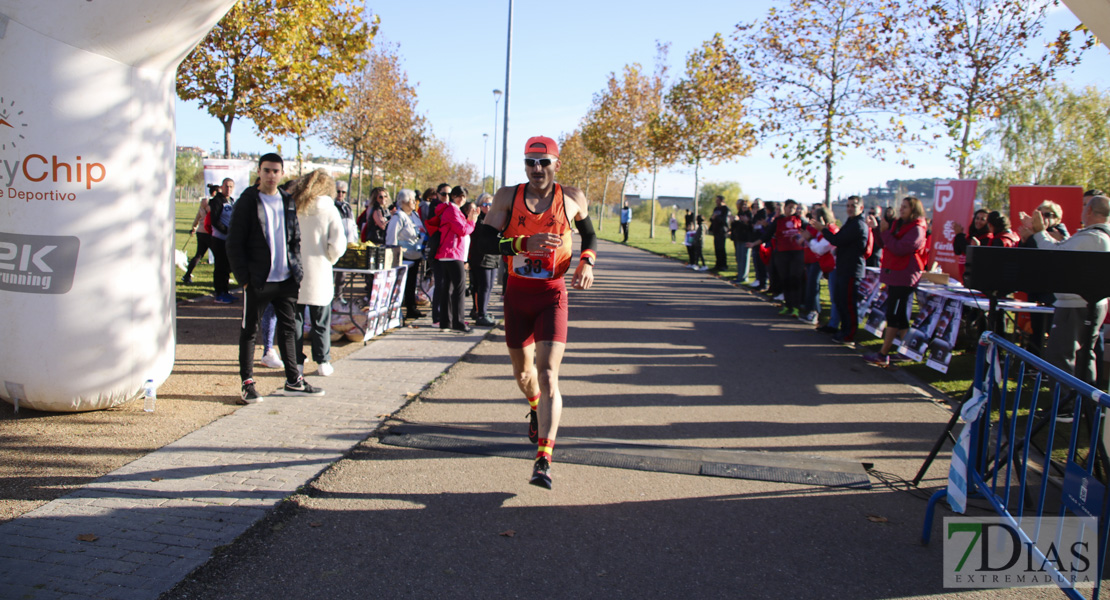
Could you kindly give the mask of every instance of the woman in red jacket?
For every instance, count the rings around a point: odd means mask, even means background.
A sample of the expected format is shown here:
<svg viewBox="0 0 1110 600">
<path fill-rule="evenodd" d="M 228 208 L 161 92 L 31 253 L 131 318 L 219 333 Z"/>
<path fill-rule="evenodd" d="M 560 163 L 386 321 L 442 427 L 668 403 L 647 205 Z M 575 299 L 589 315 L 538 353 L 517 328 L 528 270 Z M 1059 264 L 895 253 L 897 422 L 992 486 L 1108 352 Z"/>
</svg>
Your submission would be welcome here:
<svg viewBox="0 0 1110 600">
<path fill-rule="evenodd" d="M 909 327 L 914 290 L 920 278 L 928 259 L 926 247 L 926 224 L 924 207 L 918 198 L 907 197 L 902 200 L 899 211 L 899 218 L 890 223 L 884 219 L 879 225 L 883 246 L 883 252 L 880 275 L 880 282 L 887 285 L 888 297 L 886 305 L 886 326 L 883 337 L 883 344 L 880 352 L 865 355 L 864 359 L 873 364 L 886 367 L 889 363 L 889 355 L 895 338 L 904 336 Z M 869 216 L 869 224 L 874 218 Z"/>
</svg>

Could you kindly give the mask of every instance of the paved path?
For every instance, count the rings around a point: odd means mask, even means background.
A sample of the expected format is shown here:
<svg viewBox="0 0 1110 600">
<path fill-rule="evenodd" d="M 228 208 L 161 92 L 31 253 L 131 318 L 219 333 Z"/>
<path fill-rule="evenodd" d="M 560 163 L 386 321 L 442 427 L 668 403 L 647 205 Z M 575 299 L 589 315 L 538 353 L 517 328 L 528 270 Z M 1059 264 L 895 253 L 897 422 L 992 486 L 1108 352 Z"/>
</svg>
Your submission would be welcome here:
<svg viewBox="0 0 1110 600">
<path fill-rule="evenodd" d="M 209 559 L 215 549 L 231 543 L 280 503 L 367 437 L 384 419 L 456 362 L 479 341 L 487 329 L 464 335 L 425 329 L 401 329 L 371 343 L 337 363 L 334 376 L 313 381 L 328 391 L 323 398 L 268 397 L 264 402 L 245 407 L 103 477 L 84 488 L 0 526 L 0 599 L 155 599 Z"/>
<path fill-rule="evenodd" d="M 396 332 L 340 362 L 323 400 L 275 399 L 239 411 L 75 493 L 0 527 L 0 598 L 153 598 L 183 578 L 162 600 L 290 598 L 534 598 L 741 598 L 1060 597 L 1057 590 L 949 593 L 941 587 L 941 544 L 921 548 L 917 541 L 925 503 L 919 497 L 880 485 L 879 476 L 910 479 L 947 418 L 946 412 L 918 391 L 794 320 L 780 318 L 764 300 L 671 261 L 603 242 L 596 290 L 571 293 L 571 339 L 561 376 L 566 402 L 560 436 L 817 455 L 876 464 L 871 491 L 624 470 L 560 463 L 556 444 L 553 491 L 527 485 L 531 461 L 382 446 L 374 436 L 360 443 L 380 420 L 434 378 L 421 400 L 396 413 L 396 421 L 459 424 L 524 435 L 526 406 L 512 380 L 501 336 L 485 341 L 421 330 Z M 943 455 L 925 485 L 942 485 L 948 456 Z M 469 351 L 444 377 L 436 376 Z M 89 532 L 97 541 L 76 541 Z"/>
<path fill-rule="evenodd" d="M 664 259 L 608 242 L 601 246 L 597 288 L 571 294 L 571 337 L 561 375 L 566 401 L 559 436 L 812 455 L 875 463 L 872 490 L 858 490 L 637 471 L 560 462 L 556 442 L 551 492 L 527 484 L 532 461 L 387 446 L 372 437 L 162 600 L 292 597 L 341 598 L 746 598 L 1059 597 L 1059 591 L 948 593 L 941 587 L 941 543 L 922 548 L 918 541 L 925 500 L 881 485 L 878 474 L 911 479 L 949 414 L 921 393 L 796 321 L 781 317 L 762 299 Z M 413 403 L 396 415 L 396 421 L 477 427 L 524 436 L 526 406 L 513 382 L 502 338 L 495 333 Z M 944 482 L 946 454 L 929 474 L 928 487 Z"/>
</svg>

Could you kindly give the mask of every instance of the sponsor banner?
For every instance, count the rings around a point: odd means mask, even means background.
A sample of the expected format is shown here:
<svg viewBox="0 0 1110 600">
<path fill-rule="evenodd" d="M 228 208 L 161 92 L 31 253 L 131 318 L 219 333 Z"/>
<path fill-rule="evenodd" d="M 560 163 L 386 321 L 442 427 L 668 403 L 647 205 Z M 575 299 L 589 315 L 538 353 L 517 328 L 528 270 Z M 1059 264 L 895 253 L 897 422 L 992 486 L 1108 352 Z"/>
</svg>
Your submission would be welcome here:
<svg viewBox="0 0 1110 600">
<path fill-rule="evenodd" d="M 33 294 L 65 294 L 71 289 L 76 271 L 80 240 L 73 236 L 50 236 L 28 235 L 0 232 L 0 290 Z"/>
<path fill-rule="evenodd" d="M 956 234 L 954 227 L 957 223 L 966 230 L 970 225 L 973 217 L 977 180 L 938 180 L 935 184 L 933 215 L 932 246 L 930 253 L 930 260 L 935 261 L 945 273 L 962 282 L 962 272 L 959 259 L 953 250 L 953 244 Z"/>
<path fill-rule="evenodd" d="M 1063 212 L 1062 221 L 1070 233 L 1078 231 L 1082 226 L 1080 220 L 1083 204 L 1082 197 L 1084 189 L 1078 186 L 1011 186 L 1009 190 L 1010 200 L 1010 210 L 1009 215 L 1012 229 L 1016 232 L 1021 227 L 1020 213 L 1032 214 L 1037 207 L 1047 200 L 1060 204 Z"/>
<path fill-rule="evenodd" d="M 1098 536 L 1097 519 L 1093 517 L 1060 517 L 1029 515 L 1020 521 L 1002 517 L 944 517 L 943 568 L 943 587 L 969 589 L 1050 586 L 1065 589 L 1094 587 L 1098 579 Z"/>
<path fill-rule="evenodd" d="M 203 159 L 203 172 L 206 185 L 220 185 L 227 178 L 231 178 L 235 183 L 235 190 L 240 194 L 253 183 L 251 175 L 256 166 L 256 162 L 251 160 L 233 159 Z"/>
</svg>

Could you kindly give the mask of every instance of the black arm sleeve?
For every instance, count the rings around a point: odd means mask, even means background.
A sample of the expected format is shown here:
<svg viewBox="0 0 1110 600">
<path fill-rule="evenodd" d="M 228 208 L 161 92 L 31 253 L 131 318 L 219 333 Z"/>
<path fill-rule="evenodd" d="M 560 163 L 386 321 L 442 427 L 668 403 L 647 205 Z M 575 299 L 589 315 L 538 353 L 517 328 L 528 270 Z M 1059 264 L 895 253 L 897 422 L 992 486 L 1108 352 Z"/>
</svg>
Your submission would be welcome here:
<svg viewBox="0 0 1110 600">
<path fill-rule="evenodd" d="M 588 215 L 586 218 L 574 222 L 582 238 L 582 246 L 581 251 L 592 250 L 596 253 L 596 234 L 591 220 Z"/>
<path fill-rule="evenodd" d="M 500 254 L 500 251 L 498 247 L 500 239 L 500 232 L 495 228 L 489 225 L 482 223 L 476 228 L 472 237 L 472 243 L 475 245 L 474 252 L 482 254 Z"/>
</svg>

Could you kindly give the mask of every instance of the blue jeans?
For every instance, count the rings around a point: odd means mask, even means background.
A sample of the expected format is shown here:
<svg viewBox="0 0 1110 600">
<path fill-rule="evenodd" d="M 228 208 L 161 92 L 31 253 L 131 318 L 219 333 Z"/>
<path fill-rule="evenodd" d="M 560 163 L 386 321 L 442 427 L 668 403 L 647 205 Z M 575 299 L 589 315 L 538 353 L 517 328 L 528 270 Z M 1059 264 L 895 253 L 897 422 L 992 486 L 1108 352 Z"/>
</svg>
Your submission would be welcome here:
<svg viewBox="0 0 1110 600">
<path fill-rule="evenodd" d="M 736 260 L 737 264 L 737 274 L 736 279 L 738 282 L 747 280 L 749 276 L 750 266 L 751 248 L 748 248 L 746 242 L 734 242 Z"/>
<path fill-rule="evenodd" d="M 263 312 L 261 318 L 260 327 L 263 345 L 264 353 L 269 351 L 273 346 L 275 330 L 277 323 L 277 319 L 273 305 L 268 303 Z"/>
<path fill-rule="evenodd" d="M 805 266 L 805 278 L 804 289 L 800 311 L 803 315 L 811 312 L 820 310 L 820 284 L 822 272 L 819 262 L 813 262 Z"/>
</svg>

